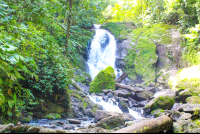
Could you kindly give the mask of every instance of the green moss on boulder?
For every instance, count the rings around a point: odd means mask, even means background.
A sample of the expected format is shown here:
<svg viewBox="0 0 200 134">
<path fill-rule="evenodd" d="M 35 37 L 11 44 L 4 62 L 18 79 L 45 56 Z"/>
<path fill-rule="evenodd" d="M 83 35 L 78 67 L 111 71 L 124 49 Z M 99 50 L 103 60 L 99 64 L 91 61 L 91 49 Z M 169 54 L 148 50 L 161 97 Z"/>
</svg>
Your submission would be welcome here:
<svg viewBox="0 0 200 134">
<path fill-rule="evenodd" d="M 109 66 L 105 69 L 100 71 L 98 74 L 90 84 L 90 87 L 89 92 L 92 93 L 101 93 L 103 89 L 110 89 L 114 90 L 116 86 L 115 78 L 116 78 L 114 71 L 114 69 L 110 66 Z"/>
<path fill-rule="evenodd" d="M 190 96 L 192 97 L 188 97 L 186 100 L 187 103 L 196 104 L 200 104 L 200 97 L 198 96 Z"/>
<path fill-rule="evenodd" d="M 147 113 L 157 109 L 170 110 L 173 106 L 175 102 L 175 100 L 169 95 L 167 95 L 163 96 L 165 95 L 161 96 L 155 98 L 149 102 L 147 104 L 143 109 L 145 113 Z"/>
</svg>

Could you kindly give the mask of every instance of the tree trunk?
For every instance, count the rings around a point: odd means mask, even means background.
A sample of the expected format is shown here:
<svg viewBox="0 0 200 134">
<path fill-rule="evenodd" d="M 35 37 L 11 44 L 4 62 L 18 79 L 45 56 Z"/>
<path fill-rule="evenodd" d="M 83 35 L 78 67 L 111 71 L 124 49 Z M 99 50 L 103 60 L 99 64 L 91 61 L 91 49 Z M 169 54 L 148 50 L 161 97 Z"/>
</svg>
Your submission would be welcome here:
<svg viewBox="0 0 200 134">
<path fill-rule="evenodd" d="M 73 0 L 70 0 L 69 14 L 68 19 L 68 24 L 67 28 L 66 39 L 65 47 L 66 51 L 65 49 L 65 53 L 66 55 L 68 50 L 68 46 L 69 32 L 70 28 L 71 18 L 72 14 L 71 16 L 72 12 L 72 4 Z"/>
<path fill-rule="evenodd" d="M 173 121 L 169 116 L 165 115 L 157 118 L 156 118 L 148 120 L 145 120 L 140 122 L 124 128 L 118 130 L 113 132 L 114 133 L 157 133 L 164 130 L 168 130 L 171 129 Z"/>
<path fill-rule="evenodd" d="M 135 88 L 128 85 L 120 84 L 121 83 L 116 83 L 116 87 L 117 87 L 121 88 L 126 89 L 133 92 L 140 92 L 144 90 L 140 90 L 136 89 Z"/>
</svg>

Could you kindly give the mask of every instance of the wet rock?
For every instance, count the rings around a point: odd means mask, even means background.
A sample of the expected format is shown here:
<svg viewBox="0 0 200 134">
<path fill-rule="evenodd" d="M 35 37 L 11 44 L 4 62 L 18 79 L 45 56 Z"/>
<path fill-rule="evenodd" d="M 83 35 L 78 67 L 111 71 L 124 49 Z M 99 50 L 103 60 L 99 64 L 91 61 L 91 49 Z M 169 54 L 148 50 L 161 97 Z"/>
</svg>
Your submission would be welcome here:
<svg viewBox="0 0 200 134">
<path fill-rule="evenodd" d="M 125 123 L 125 127 L 127 127 L 133 125 L 135 123 L 133 121 L 129 121 Z"/>
<path fill-rule="evenodd" d="M 125 120 L 123 116 L 119 115 L 114 115 L 109 117 L 108 117 L 100 120 L 95 126 L 97 127 L 101 127 L 107 129 L 112 129 L 116 127 L 118 127 L 124 125 L 125 125 Z"/>
<path fill-rule="evenodd" d="M 16 126 L 12 128 L 11 132 L 14 133 L 25 133 L 28 129 L 30 126 L 26 125 L 22 125 L 20 126 Z"/>
<path fill-rule="evenodd" d="M 27 131 L 27 133 L 37 133 L 41 130 L 40 129 L 39 127 L 31 126 L 30 126 Z"/>
<path fill-rule="evenodd" d="M 112 92 L 116 94 L 115 95 L 119 97 L 128 98 L 131 94 L 126 90 L 117 90 Z"/>
<path fill-rule="evenodd" d="M 187 120 L 191 119 L 192 115 L 189 113 L 185 113 L 181 114 L 181 115 L 180 119 L 183 120 Z"/>
<path fill-rule="evenodd" d="M 155 98 L 151 100 L 151 101 L 147 103 L 143 109 L 145 113 L 148 113 L 156 109 L 160 109 L 158 108 L 165 110 L 170 110 L 173 106 L 175 102 L 173 98 L 171 97 L 174 97 L 170 94 L 165 94 L 167 95 L 163 95 Z"/>
<path fill-rule="evenodd" d="M 12 128 L 14 127 L 14 124 L 12 123 L 5 125 L 0 125 L 0 133 L 10 133 Z"/>
<path fill-rule="evenodd" d="M 124 101 L 119 101 L 118 105 L 120 109 L 121 109 L 123 113 L 129 113 L 128 107 L 128 103 Z"/>
<path fill-rule="evenodd" d="M 73 133 L 71 131 L 67 130 L 56 130 L 56 133 Z"/>
<path fill-rule="evenodd" d="M 198 126 L 193 122 L 191 121 L 193 120 L 178 120 L 177 122 L 173 122 L 173 128 L 172 126 L 173 133 L 189 133 L 187 132 L 191 131 L 192 128 L 198 128 Z"/>
<path fill-rule="evenodd" d="M 105 90 L 101 90 L 103 91 L 104 95 L 106 95 L 111 92 L 112 92 L 112 89 L 103 89 Z"/>
<path fill-rule="evenodd" d="M 180 92 L 177 93 L 176 91 L 176 93 L 177 97 L 176 95 L 176 98 L 175 98 L 177 102 L 179 102 L 186 103 L 186 99 L 191 96 L 192 96 L 191 91 L 190 93 L 189 89 L 185 89 L 187 90 L 184 90 Z M 179 95 L 177 95 L 177 94 L 178 94 Z"/>
<path fill-rule="evenodd" d="M 143 90 L 143 91 L 135 94 L 134 98 L 137 102 L 138 101 L 151 100 L 149 99 L 153 97 L 153 93 L 149 91 L 145 90 Z"/>
<path fill-rule="evenodd" d="M 67 122 L 68 120 L 70 124 L 80 124 L 82 123 L 78 120 L 74 119 L 67 119 Z"/>
<path fill-rule="evenodd" d="M 153 93 L 157 93 L 155 92 L 157 91 L 155 87 L 145 87 L 145 90 L 149 91 Z"/>
<path fill-rule="evenodd" d="M 63 129 L 70 130 L 75 130 L 75 125 L 68 124 L 64 124 L 66 125 L 63 125 Z"/>
<path fill-rule="evenodd" d="M 126 121 L 130 121 L 134 120 L 134 117 L 128 113 L 121 113 L 110 111 L 97 110 L 95 113 L 95 121 L 100 121 L 100 120 L 111 116 L 118 115 L 123 116 L 125 120 Z"/>
<path fill-rule="evenodd" d="M 99 127 L 96 127 L 92 125 L 89 125 L 89 126 L 85 128 L 81 128 L 77 130 L 76 129 L 76 133 L 110 133 L 113 131 L 111 130 L 107 130 L 103 128 Z"/>
<path fill-rule="evenodd" d="M 39 132 L 40 133 L 56 133 L 56 130 L 48 128 L 41 128 Z"/>
</svg>

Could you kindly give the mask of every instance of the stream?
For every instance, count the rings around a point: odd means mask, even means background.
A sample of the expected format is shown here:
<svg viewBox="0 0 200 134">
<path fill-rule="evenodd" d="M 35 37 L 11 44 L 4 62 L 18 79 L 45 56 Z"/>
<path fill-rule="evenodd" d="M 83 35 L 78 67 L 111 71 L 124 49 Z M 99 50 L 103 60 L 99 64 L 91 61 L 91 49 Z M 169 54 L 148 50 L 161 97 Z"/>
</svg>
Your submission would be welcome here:
<svg viewBox="0 0 200 134">
<path fill-rule="evenodd" d="M 116 42 L 115 38 L 111 33 L 106 30 L 100 28 L 100 25 L 98 25 L 94 24 L 96 34 L 91 42 L 90 48 L 88 53 L 89 53 L 88 61 L 87 62 L 89 69 L 89 73 L 91 76 L 92 80 L 94 79 L 97 74 L 108 66 L 112 66 L 114 69 L 117 78 L 123 73 L 120 68 L 116 68 L 115 64 L 116 54 Z M 95 124 L 94 122 L 94 118 L 90 118 L 88 119 L 79 119 L 81 122 L 81 124 L 70 126 L 69 122 L 66 121 L 66 119 L 51 120 L 45 119 L 32 120 L 30 123 L 26 123 L 24 124 L 33 125 L 37 125 L 54 129 L 66 129 L 74 131 L 75 130 L 81 127 L 86 127 L 90 125 L 91 124 Z M 107 102 L 103 100 L 101 96 L 93 95 L 89 95 L 88 93 L 88 98 L 89 96 L 90 100 L 97 104 L 101 105 L 105 111 L 112 111 L 116 112 L 123 113 L 119 107 L 118 106 L 116 101 L 109 98 Z M 136 119 L 142 119 L 142 112 L 144 112 L 140 109 L 138 110 L 134 110 L 130 108 L 128 108 L 130 114 Z M 66 124 L 65 126 L 63 125 L 57 125 L 60 124 Z"/>
</svg>

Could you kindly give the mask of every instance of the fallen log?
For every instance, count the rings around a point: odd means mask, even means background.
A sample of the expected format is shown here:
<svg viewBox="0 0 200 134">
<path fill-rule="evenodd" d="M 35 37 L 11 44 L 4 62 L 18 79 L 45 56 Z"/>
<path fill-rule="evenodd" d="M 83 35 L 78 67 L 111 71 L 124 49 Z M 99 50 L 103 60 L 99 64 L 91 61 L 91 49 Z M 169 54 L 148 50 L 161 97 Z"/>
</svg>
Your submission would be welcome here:
<svg viewBox="0 0 200 134">
<path fill-rule="evenodd" d="M 116 81 L 117 83 L 121 83 L 121 81 L 122 81 L 127 77 L 129 73 L 133 71 L 134 70 L 129 71 L 128 74 L 126 70 Z"/>
<path fill-rule="evenodd" d="M 113 132 L 114 133 L 156 133 L 160 132 L 164 130 L 170 130 L 172 126 L 173 120 L 167 115 L 163 115 L 163 116 L 156 118 L 148 120 L 145 120 L 140 122 L 124 128 L 118 130 Z"/>
<path fill-rule="evenodd" d="M 116 83 L 116 87 L 126 89 L 133 92 L 137 92 L 135 93 L 143 91 L 142 89 L 140 90 L 137 89 L 128 85 L 120 84 L 121 83 Z"/>
<path fill-rule="evenodd" d="M 85 91 L 74 81 L 76 80 L 71 79 L 72 83 L 72 84 L 76 89 L 80 91 Z"/>
</svg>

